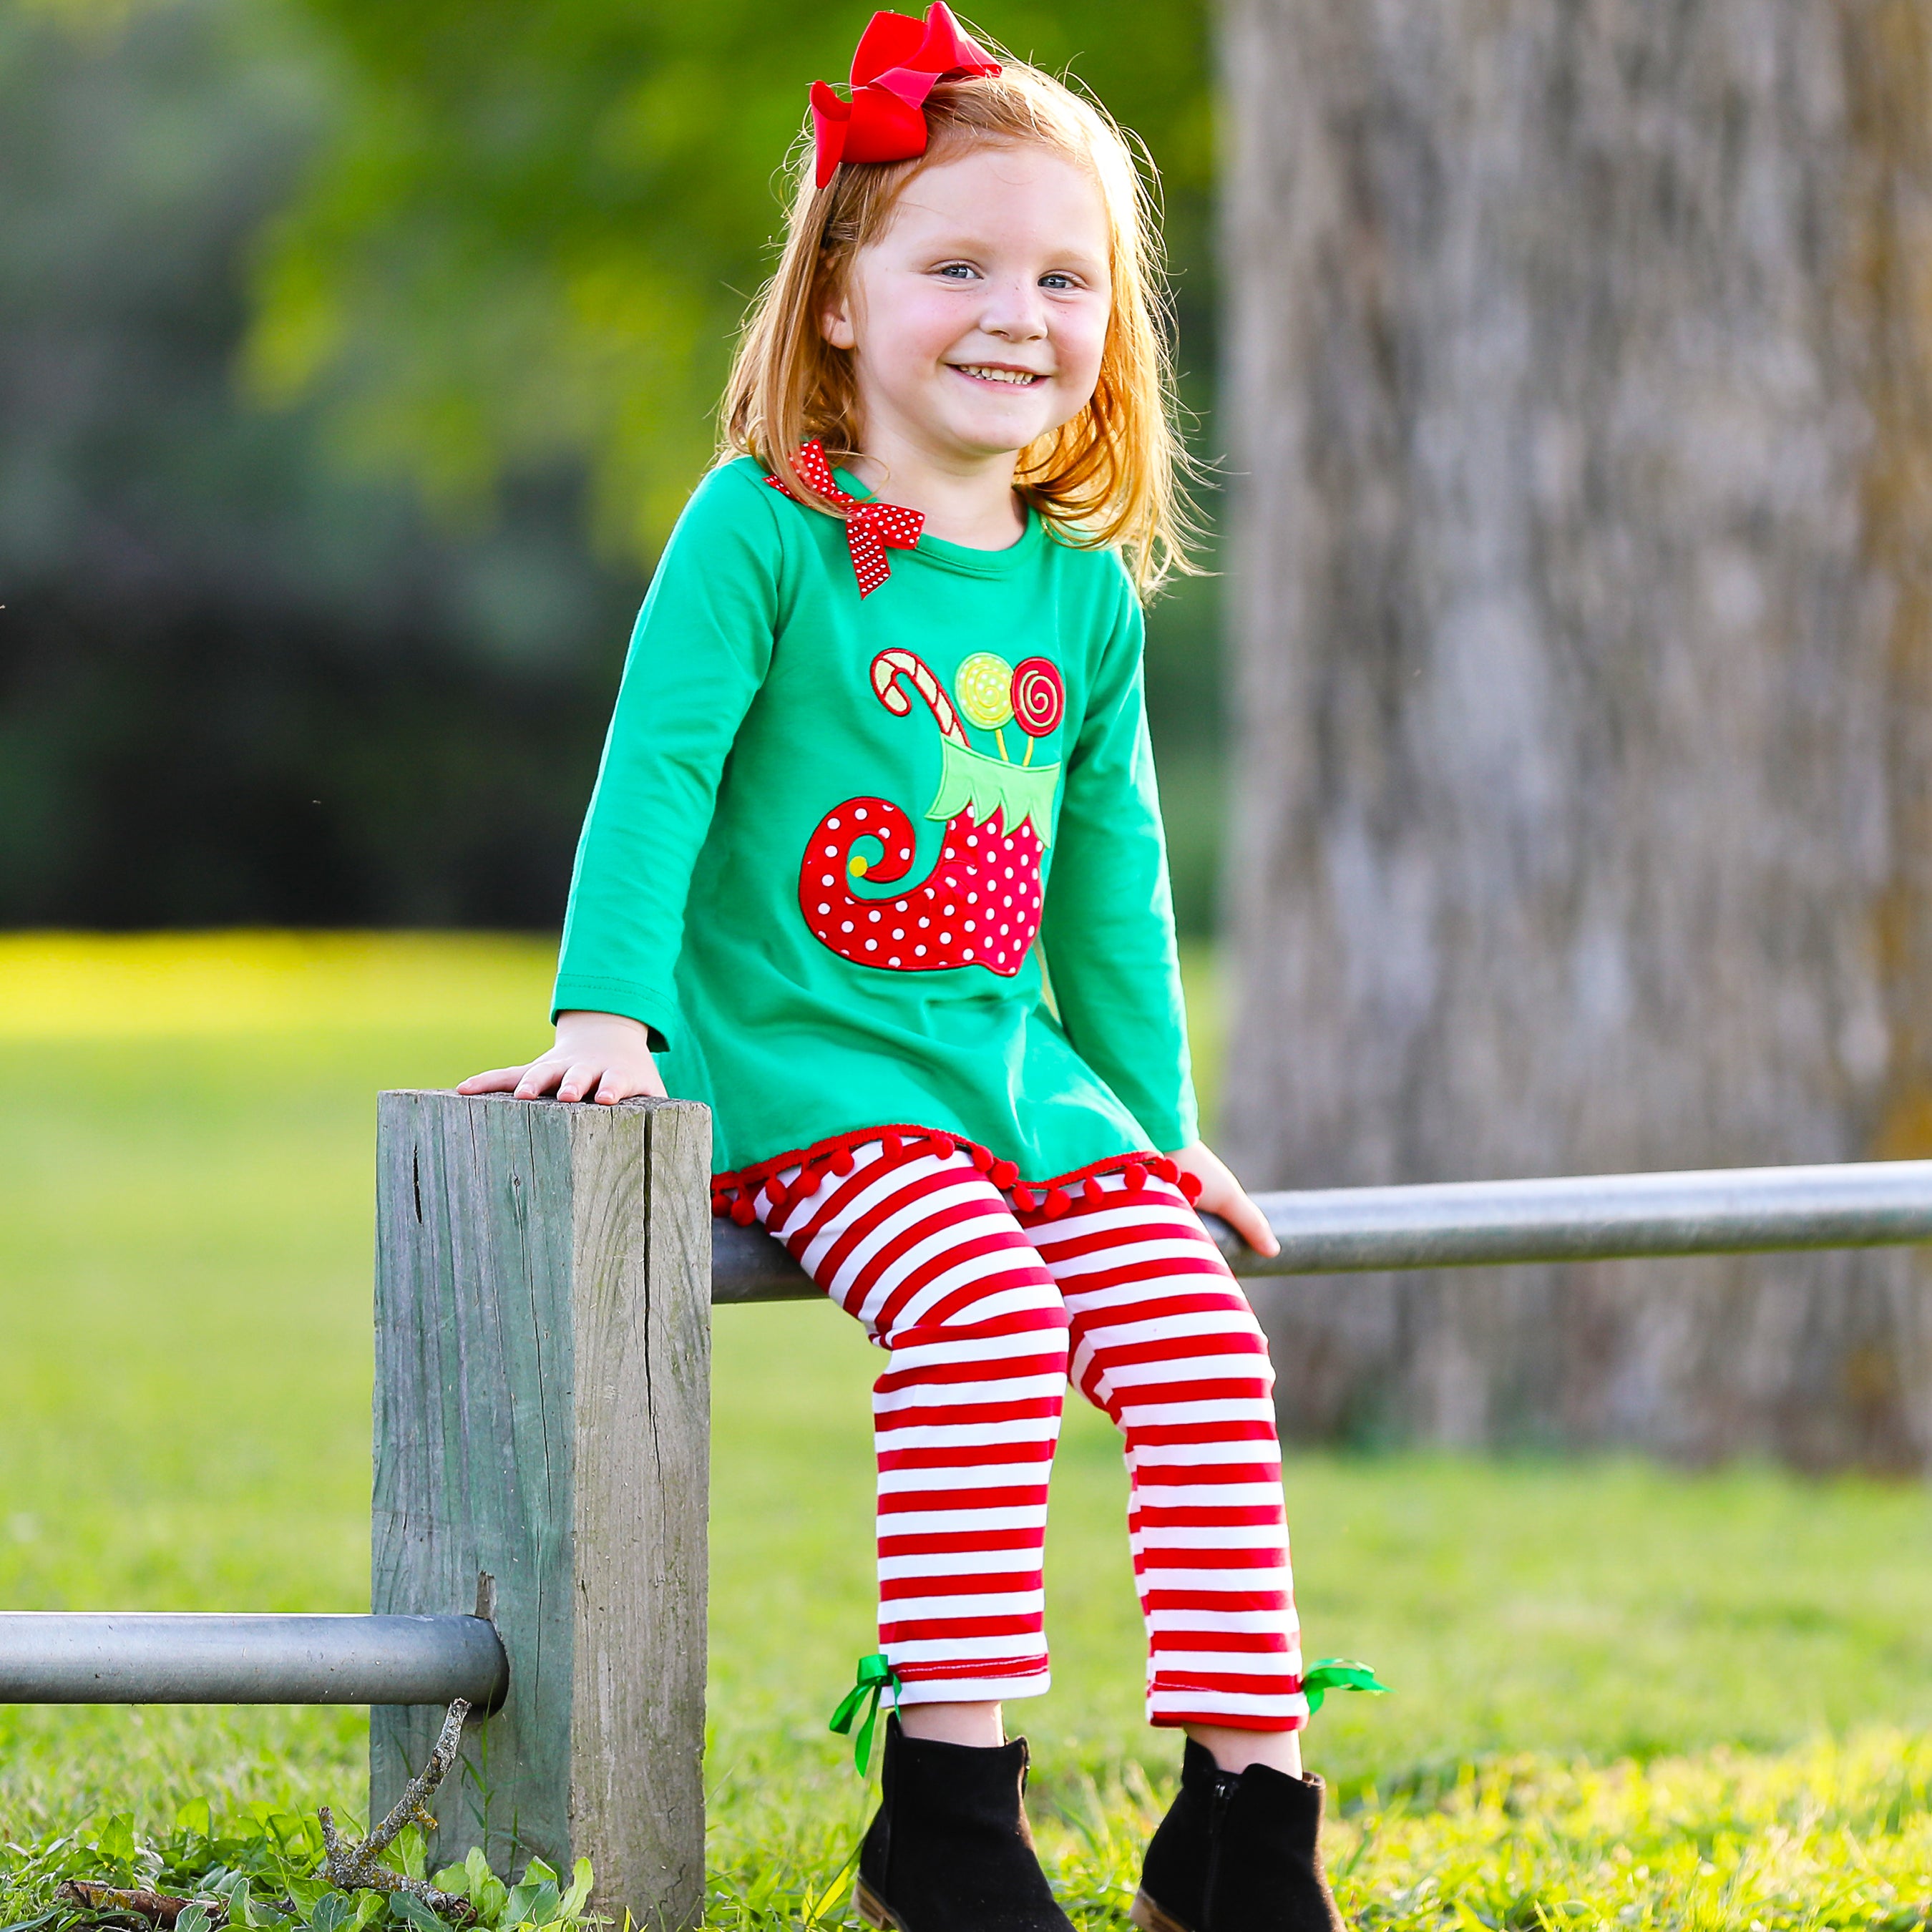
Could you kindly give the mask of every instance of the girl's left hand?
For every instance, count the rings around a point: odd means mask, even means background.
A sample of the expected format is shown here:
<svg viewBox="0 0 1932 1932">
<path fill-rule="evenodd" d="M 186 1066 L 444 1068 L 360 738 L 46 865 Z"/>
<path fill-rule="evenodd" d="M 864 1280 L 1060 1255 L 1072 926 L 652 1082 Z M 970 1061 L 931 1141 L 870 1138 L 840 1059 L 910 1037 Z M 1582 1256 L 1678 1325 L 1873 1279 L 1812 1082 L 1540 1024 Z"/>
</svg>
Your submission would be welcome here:
<svg viewBox="0 0 1932 1932">
<path fill-rule="evenodd" d="M 1198 1211 L 1221 1216 L 1252 1250 L 1264 1256 L 1272 1256 L 1279 1252 L 1280 1245 L 1263 1214 L 1227 1167 L 1204 1143 L 1199 1141 L 1168 1156 L 1184 1172 L 1194 1175 L 1202 1185 L 1194 1204 Z"/>
</svg>

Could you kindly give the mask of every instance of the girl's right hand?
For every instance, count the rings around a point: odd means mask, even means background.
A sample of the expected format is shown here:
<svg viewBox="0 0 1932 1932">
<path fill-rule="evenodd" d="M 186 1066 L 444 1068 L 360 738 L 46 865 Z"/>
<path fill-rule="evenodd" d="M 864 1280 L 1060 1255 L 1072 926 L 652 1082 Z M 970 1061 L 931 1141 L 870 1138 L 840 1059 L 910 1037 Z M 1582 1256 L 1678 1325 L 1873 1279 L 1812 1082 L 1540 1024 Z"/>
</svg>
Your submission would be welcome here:
<svg viewBox="0 0 1932 1932">
<path fill-rule="evenodd" d="M 466 1096 L 508 1091 L 520 1100 L 534 1100 L 554 1092 L 560 1102 L 590 1100 L 607 1106 L 639 1095 L 664 1097 L 666 1091 L 649 1047 L 647 1030 L 641 1023 L 622 1016 L 592 1011 L 566 1011 L 557 1017 L 556 1043 L 550 1051 L 529 1064 L 481 1072 L 462 1082 L 456 1090 Z"/>
</svg>

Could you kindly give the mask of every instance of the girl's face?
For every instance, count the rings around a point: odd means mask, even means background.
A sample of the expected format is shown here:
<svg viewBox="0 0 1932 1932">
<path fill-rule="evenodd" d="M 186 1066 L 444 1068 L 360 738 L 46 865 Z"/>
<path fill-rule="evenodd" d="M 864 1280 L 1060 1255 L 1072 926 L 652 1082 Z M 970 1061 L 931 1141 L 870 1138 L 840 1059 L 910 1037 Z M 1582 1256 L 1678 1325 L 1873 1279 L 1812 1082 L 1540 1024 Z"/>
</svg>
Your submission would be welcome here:
<svg viewBox="0 0 1932 1932">
<path fill-rule="evenodd" d="M 1079 413 L 1095 392 L 1111 308 L 1108 218 L 1099 186 L 1084 170 L 1042 147 L 988 146 L 925 170 L 902 192 L 886 231 L 853 259 L 844 292 L 827 307 L 820 322 L 826 340 L 851 354 L 867 447 L 903 440 L 940 462 L 974 462 L 1016 452 Z"/>
</svg>

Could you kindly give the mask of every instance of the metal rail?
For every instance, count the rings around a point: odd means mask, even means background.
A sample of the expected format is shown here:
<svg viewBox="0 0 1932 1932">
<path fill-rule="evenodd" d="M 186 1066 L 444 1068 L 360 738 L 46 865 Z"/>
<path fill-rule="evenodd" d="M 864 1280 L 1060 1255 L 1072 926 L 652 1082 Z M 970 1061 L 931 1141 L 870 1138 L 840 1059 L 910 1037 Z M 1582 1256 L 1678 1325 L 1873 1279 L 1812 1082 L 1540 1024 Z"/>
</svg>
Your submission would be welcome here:
<svg viewBox="0 0 1932 1932">
<path fill-rule="evenodd" d="M 0 1612 L 0 1703 L 118 1703 L 446 1705 L 460 1696 L 485 1712 L 500 1706 L 508 1686 L 508 1661 L 494 1625 L 479 1616 L 89 1613 Z"/>
<path fill-rule="evenodd" d="M 1908 1161 L 1313 1190 L 1257 1196 L 1282 1247 L 1272 1258 L 1254 1254 L 1217 1218 L 1203 1217 L 1238 1275 L 1281 1275 L 1900 1245 L 1932 1241 L 1932 1161 Z M 713 1303 L 812 1298 L 817 1292 L 782 1249 L 760 1229 L 713 1221 Z"/>
</svg>

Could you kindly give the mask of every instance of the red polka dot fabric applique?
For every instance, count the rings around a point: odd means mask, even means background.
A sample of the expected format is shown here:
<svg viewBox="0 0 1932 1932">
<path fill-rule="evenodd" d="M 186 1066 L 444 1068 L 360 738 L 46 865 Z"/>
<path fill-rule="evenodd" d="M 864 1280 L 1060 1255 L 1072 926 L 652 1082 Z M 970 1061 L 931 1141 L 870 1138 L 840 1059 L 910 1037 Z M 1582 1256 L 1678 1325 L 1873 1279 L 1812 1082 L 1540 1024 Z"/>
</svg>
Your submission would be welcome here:
<svg viewBox="0 0 1932 1932">
<path fill-rule="evenodd" d="M 844 516 L 848 548 L 862 600 L 878 588 L 890 575 L 886 548 L 915 549 L 923 526 L 923 514 L 898 506 L 859 498 L 838 489 L 822 443 L 815 439 L 802 446 L 794 460 L 798 474 L 814 490 L 838 506 Z M 795 494 L 775 474 L 766 474 L 766 483 L 796 501 Z"/>
<path fill-rule="evenodd" d="M 943 770 L 939 790 L 926 817 L 944 822 L 939 857 L 924 879 L 898 892 L 916 852 L 916 832 L 903 808 L 879 796 L 854 796 L 827 813 L 814 830 L 800 866 L 799 902 L 808 927 L 821 943 L 852 963 L 894 971 L 923 972 L 978 967 L 1000 977 L 1016 976 L 1037 936 L 1043 908 L 1042 870 L 1060 766 L 1032 763 L 1036 725 L 1048 707 L 1034 698 L 1028 722 L 1019 714 L 1018 675 L 991 653 L 978 653 L 964 662 L 955 682 L 958 710 L 925 663 L 911 651 L 881 651 L 871 668 L 874 695 L 895 716 L 910 717 L 914 706 L 905 684 L 921 699 L 940 735 Z M 994 732 L 999 757 L 974 748 L 960 719 L 961 711 L 977 726 Z M 1028 739 L 1023 763 L 1008 757 L 1001 728 L 1018 722 Z M 1022 668 L 1044 667 L 1058 698 L 1058 673 L 1038 658 Z"/>
</svg>

